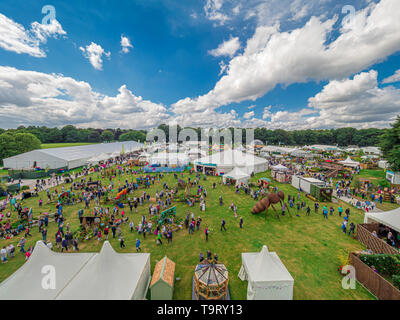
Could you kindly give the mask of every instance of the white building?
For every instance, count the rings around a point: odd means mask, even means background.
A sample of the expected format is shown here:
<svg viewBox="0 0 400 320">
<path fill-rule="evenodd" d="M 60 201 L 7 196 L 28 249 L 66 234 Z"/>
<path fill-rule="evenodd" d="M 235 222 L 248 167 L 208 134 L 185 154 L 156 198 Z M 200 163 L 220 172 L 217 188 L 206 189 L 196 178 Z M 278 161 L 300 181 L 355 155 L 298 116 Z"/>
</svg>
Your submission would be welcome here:
<svg viewBox="0 0 400 320">
<path fill-rule="evenodd" d="M 123 152 L 127 153 L 139 150 L 143 147 L 143 144 L 133 141 L 129 141 L 125 142 L 119 142 L 67 147 L 44 149 L 39 149 L 7 158 L 3 160 L 4 166 L 6 168 L 18 170 L 21 169 L 31 169 L 35 167 L 52 169 L 66 168 L 71 169 L 86 165 L 89 160 L 99 156 L 105 158 L 107 154 L 110 158 Z"/>
</svg>

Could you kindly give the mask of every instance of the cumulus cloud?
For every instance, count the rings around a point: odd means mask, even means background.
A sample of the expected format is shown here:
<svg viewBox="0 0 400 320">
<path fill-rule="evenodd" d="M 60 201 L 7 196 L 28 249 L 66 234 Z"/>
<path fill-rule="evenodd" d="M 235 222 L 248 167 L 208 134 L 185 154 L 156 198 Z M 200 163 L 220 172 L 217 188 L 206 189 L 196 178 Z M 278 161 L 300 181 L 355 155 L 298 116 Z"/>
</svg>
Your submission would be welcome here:
<svg viewBox="0 0 400 320">
<path fill-rule="evenodd" d="M 361 71 L 400 50 L 400 2 L 396 0 L 381 0 L 379 4 L 371 3 L 365 8 L 357 12 L 354 18 L 356 22 L 349 28 L 340 30 L 339 36 L 332 41 L 328 40 L 332 33 L 337 18 L 323 20 L 314 16 L 303 26 L 291 31 L 281 32 L 279 25 L 259 27 L 247 43 L 243 53 L 231 59 L 224 75 L 209 92 L 196 98 L 185 98 L 172 105 L 172 110 L 177 114 L 196 112 L 200 112 L 207 109 L 216 109 L 222 106 L 249 100 L 253 101 L 263 96 L 278 85 L 287 86 L 294 83 L 304 83 L 312 81 L 343 79 Z"/>
<path fill-rule="evenodd" d="M 383 80 L 382 83 L 385 84 L 400 82 L 400 70 L 397 70 L 393 75 Z"/>
<path fill-rule="evenodd" d="M 226 56 L 233 57 L 238 50 L 240 49 L 241 45 L 238 37 L 232 37 L 232 35 L 230 39 L 225 41 L 218 46 L 218 48 L 209 51 L 209 54 L 215 57 Z"/>
<path fill-rule="evenodd" d="M 206 2 L 203 8 L 207 18 L 212 21 L 213 21 L 218 25 L 223 25 L 228 19 L 229 21 L 229 17 L 228 15 L 221 12 L 222 7 L 224 3 L 224 0 L 206 0 Z"/>
<path fill-rule="evenodd" d="M 308 18 L 312 15 L 318 16 L 330 9 L 335 0 L 270 0 L 266 1 L 254 0 L 231 0 L 227 1 L 219 0 L 206 0 L 204 8 L 207 20 L 214 22 L 214 26 L 221 26 L 230 22 L 230 26 L 234 26 L 237 21 L 244 21 L 253 19 L 258 26 L 270 26 L 284 20 L 289 21 L 299 21 Z"/>
<path fill-rule="evenodd" d="M 31 56 L 41 58 L 46 57 L 46 54 L 41 47 L 42 44 L 46 43 L 48 38 L 56 38 L 59 36 L 65 36 L 66 34 L 59 22 L 57 20 L 53 19 L 50 24 L 41 24 L 37 22 L 32 22 L 30 30 L 27 30 L 20 24 L 0 13 L 0 47 L 5 50 L 14 52 L 20 54 L 27 54 Z"/>
<path fill-rule="evenodd" d="M 252 111 L 244 113 L 243 118 L 245 119 L 249 119 L 253 117 L 254 117 L 255 113 L 254 111 Z"/>
<path fill-rule="evenodd" d="M 120 50 L 124 53 L 129 53 L 131 47 L 132 49 L 133 47 L 133 45 L 131 43 L 129 38 L 122 35 L 121 36 L 121 42 L 120 42 L 122 49 Z"/>
<path fill-rule="evenodd" d="M 138 128 L 150 128 L 158 125 L 164 121 L 168 120 L 170 116 L 163 105 L 151 102 L 133 94 L 125 85 L 121 86 L 115 96 L 107 96 L 94 91 L 88 83 L 58 74 L 47 74 L 39 72 L 19 70 L 11 67 L 0 66 L 0 127 L 8 128 L 20 125 L 36 125 L 59 126 L 69 123 L 82 127 L 105 127 Z"/>
<path fill-rule="evenodd" d="M 332 80 L 317 94 L 309 99 L 308 107 L 295 112 L 284 110 L 272 112 L 270 107 L 264 108 L 264 114 L 268 114 L 262 120 L 270 119 L 261 123 L 261 119 L 253 120 L 253 122 L 267 127 L 271 129 L 283 128 L 291 130 L 302 129 L 313 129 L 336 128 L 351 126 L 357 128 L 369 128 L 373 127 L 382 128 L 388 127 L 389 123 L 393 122 L 400 113 L 400 90 L 394 87 L 379 88 L 377 79 L 378 73 L 374 70 L 358 74 L 351 78 L 340 80 Z"/>
<path fill-rule="evenodd" d="M 103 60 L 102 58 L 103 54 L 106 58 L 110 59 L 111 54 L 110 52 L 106 52 L 101 46 L 93 42 L 90 43 L 92 44 L 85 46 L 87 47 L 80 47 L 80 49 L 83 53 L 84 57 L 86 57 L 94 68 L 97 70 L 102 70 L 103 64 Z"/>
</svg>

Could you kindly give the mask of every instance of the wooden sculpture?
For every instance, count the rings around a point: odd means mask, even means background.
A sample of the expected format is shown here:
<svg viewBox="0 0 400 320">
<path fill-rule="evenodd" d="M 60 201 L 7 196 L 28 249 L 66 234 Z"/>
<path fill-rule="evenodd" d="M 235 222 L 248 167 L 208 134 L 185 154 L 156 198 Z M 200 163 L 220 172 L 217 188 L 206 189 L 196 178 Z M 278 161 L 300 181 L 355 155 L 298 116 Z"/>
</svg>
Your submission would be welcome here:
<svg viewBox="0 0 400 320">
<path fill-rule="evenodd" d="M 256 204 L 252 209 L 252 214 L 256 214 L 260 213 L 265 210 L 265 218 L 266 218 L 269 206 L 270 207 L 271 206 L 274 210 L 277 215 L 278 219 L 280 218 L 278 213 L 273 205 L 279 203 L 280 203 L 282 207 L 285 199 L 285 196 L 283 192 L 283 191 L 279 191 L 278 193 L 271 193 L 269 194 L 258 202 Z M 288 207 L 287 205 L 288 212 L 290 215 L 290 212 Z"/>
</svg>

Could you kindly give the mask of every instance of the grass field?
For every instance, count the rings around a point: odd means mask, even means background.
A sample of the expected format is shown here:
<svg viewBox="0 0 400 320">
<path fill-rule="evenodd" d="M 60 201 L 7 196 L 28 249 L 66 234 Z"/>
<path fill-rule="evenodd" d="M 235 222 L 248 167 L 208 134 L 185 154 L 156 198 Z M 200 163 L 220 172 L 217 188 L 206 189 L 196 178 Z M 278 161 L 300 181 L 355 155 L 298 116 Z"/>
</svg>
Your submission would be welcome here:
<svg viewBox="0 0 400 320">
<path fill-rule="evenodd" d="M 243 282 L 237 277 L 241 264 L 241 252 L 259 252 L 263 245 L 267 245 L 270 251 L 275 250 L 295 280 L 294 299 L 373 299 L 372 295 L 359 284 L 355 290 L 344 290 L 341 286 L 341 277 L 337 270 L 338 266 L 344 263 L 349 252 L 363 249 L 361 244 L 343 233 L 340 227 L 342 220 L 337 213 L 338 204 L 332 204 L 335 208 L 335 214 L 324 221 L 320 210 L 319 214 L 314 213 L 312 200 L 305 199 L 312 210 L 310 217 L 301 212 L 299 218 L 292 209 L 292 217 L 287 215 L 278 220 L 271 209 L 265 220 L 263 214 L 253 216 L 250 211 L 255 201 L 243 193 L 236 194 L 233 187 L 221 186 L 219 177 L 207 177 L 207 181 L 200 182 L 208 191 L 206 212 L 201 212 L 197 203 L 193 209 L 182 203 L 177 203 L 177 215 L 184 218 L 188 210 L 203 218 L 200 232 L 189 235 L 186 229 L 176 232 L 171 245 L 163 240 L 163 245 L 157 246 L 154 235 L 145 238 L 141 235 L 143 252 L 150 252 L 152 269 L 157 261 L 166 255 L 176 263 L 176 277 L 182 278 L 175 284 L 174 299 L 191 299 L 191 279 L 201 251 L 205 253 L 207 249 L 217 253 L 221 262 L 225 263 L 229 273 L 230 281 L 229 286 L 232 299 L 246 299 L 247 289 L 247 282 Z M 128 224 L 122 226 L 126 247 L 121 250 L 117 239 L 110 239 L 111 245 L 119 252 L 134 252 L 137 233 L 130 233 Z M 24 263 L 24 256 L 18 252 L 8 263 L 0 265 L 0 281 L 4 280 Z M 77 229 L 79 225 L 77 210 L 84 207 L 82 203 L 74 206 L 64 206 L 64 215 L 73 230 Z M 24 205 L 34 208 L 34 215 L 47 211 L 54 212 L 54 204 L 45 204 L 40 211 L 38 207 L 38 198 L 26 199 Z M 165 180 L 169 186 L 176 186 L 176 181 L 171 173 L 145 191 L 154 196 L 156 190 L 160 191 Z M 95 252 L 100 250 L 102 244 L 94 240 L 80 243 L 81 251 Z M 144 204 L 137 213 L 130 213 L 128 207 L 128 216 L 137 224 L 143 215 L 148 215 L 148 203 Z M 363 220 L 363 213 L 351 207 L 350 221 L 360 224 Z M 238 216 L 244 219 L 244 229 L 239 228 L 239 218 L 235 220 L 234 213 L 228 208 L 232 201 L 238 206 Z M 276 186 L 287 194 L 296 195 L 297 191 L 289 185 L 275 183 Z M 28 239 L 26 248 L 36 243 L 41 237 L 36 227 L 32 232 L 33 237 Z M 56 224 L 50 223 L 48 230 L 48 239 L 54 243 Z M 2 240 L 0 244 L 5 246 L 10 240 L 15 246 L 20 239 L 19 235 L 16 239 Z M 227 232 L 220 232 L 220 226 L 222 217 L 226 220 Z M 206 223 L 210 230 L 209 241 L 205 242 L 204 229 Z M 130 181 L 136 177 L 129 176 L 114 179 L 117 186 L 119 179 L 122 185 L 127 177 Z M 218 201 L 219 195 L 223 195 L 224 205 L 220 207 Z M 270 175 L 266 173 L 257 175 L 253 178 L 254 182 L 260 177 Z M 213 181 L 217 182 L 216 191 L 211 188 Z M 41 198 L 46 201 L 45 192 L 41 192 Z M 144 190 L 137 190 L 134 195 L 140 195 Z M 93 173 L 93 179 L 97 181 L 97 174 Z M 349 206 L 342 204 L 345 209 Z M 279 204 L 276 208 L 280 210 Z"/>
<path fill-rule="evenodd" d="M 55 143 L 41 144 L 41 149 L 54 148 L 68 147 L 77 146 L 87 145 L 96 144 L 94 143 L 88 143 L 82 142 L 79 142 L 75 143 Z"/>
<path fill-rule="evenodd" d="M 382 169 L 377 169 L 371 170 L 373 169 L 370 169 L 366 170 L 360 170 L 360 172 L 358 176 L 360 178 L 370 179 L 372 183 L 386 178 L 386 174 L 384 170 Z"/>
</svg>

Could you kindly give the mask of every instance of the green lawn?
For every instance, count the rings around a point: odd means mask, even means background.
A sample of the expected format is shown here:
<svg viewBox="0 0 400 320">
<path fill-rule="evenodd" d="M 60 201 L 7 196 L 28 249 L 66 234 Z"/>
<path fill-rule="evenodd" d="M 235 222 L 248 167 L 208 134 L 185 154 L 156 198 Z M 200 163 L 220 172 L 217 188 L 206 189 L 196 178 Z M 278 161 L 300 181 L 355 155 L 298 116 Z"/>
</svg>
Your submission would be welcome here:
<svg viewBox="0 0 400 320">
<path fill-rule="evenodd" d="M 292 217 L 287 215 L 278 220 L 271 209 L 265 221 L 263 214 L 251 215 L 251 208 L 256 202 L 243 193 L 235 194 L 233 187 L 221 186 L 219 177 L 208 177 L 206 181 L 201 181 L 208 191 L 206 212 L 200 212 L 198 204 L 193 208 L 177 202 L 177 215 L 183 218 L 188 210 L 194 212 L 196 217 L 200 215 L 203 220 L 201 231 L 191 235 L 185 230 L 174 233 L 173 243 L 157 246 L 153 236 L 147 236 L 144 241 L 141 235 L 143 252 L 151 253 L 152 270 L 156 262 L 166 255 L 176 263 L 176 277 L 181 278 L 175 284 L 174 299 L 191 299 L 191 281 L 200 251 L 205 253 L 207 249 L 217 253 L 221 262 L 225 263 L 229 273 L 230 281 L 229 286 L 232 299 L 246 299 L 247 282 L 243 282 L 237 277 L 241 264 L 241 253 L 260 251 L 264 243 L 271 251 L 275 250 L 295 280 L 294 299 L 374 299 L 367 290 L 358 284 L 356 290 L 344 290 L 341 286 L 341 277 L 336 269 L 343 263 L 349 252 L 364 249 L 359 242 L 342 233 L 340 226 L 343 218 L 338 217 L 337 212 L 327 220 L 323 220 L 321 213 L 315 215 L 312 200 L 305 199 L 312 209 L 311 216 L 307 217 L 302 212 L 298 218 L 292 209 Z M 109 241 L 118 252 L 134 252 L 137 233 L 130 233 L 127 223 L 122 229 L 127 247 L 121 250 L 117 238 Z M 19 253 L 9 263 L 0 265 L 0 282 L 25 263 L 23 255 Z M 77 210 L 84 205 L 79 204 L 75 206 L 64 206 L 64 214 L 72 229 L 78 228 Z M 38 209 L 38 198 L 26 199 L 24 205 L 34 207 L 34 214 L 46 211 L 54 212 L 54 204 L 45 204 L 41 210 Z M 81 251 L 99 251 L 102 244 L 93 239 L 80 244 Z M 238 215 L 244 218 L 244 229 L 239 229 L 239 220 L 234 218 L 234 213 L 228 208 L 232 201 L 238 206 Z M 137 212 L 129 215 L 136 225 L 143 215 L 148 215 L 148 203 Z M 351 221 L 358 223 L 363 222 L 363 213 L 351 207 Z M 289 185 L 277 183 L 278 188 L 295 196 L 298 192 Z M 53 222 L 48 228 L 48 239 L 54 243 L 56 227 Z M 36 228 L 32 231 L 33 237 L 29 238 L 26 248 L 41 238 Z M 153 196 L 157 190 L 161 190 L 163 180 L 146 190 Z M 176 181 L 171 173 L 163 179 L 171 186 L 175 186 Z M 204 231 L 205 223 L 210 229 L 209 242 L 205 242 Z M 227 233 L 219 230 L 222 217 L 226 220 Z M 21 237 L 16 239 L 2 240 L 0 244 L 5 245 L 11 240 L 15 246 Z M 222 193 L 225 204 L 220 208 L 217 200 Z M 116 186 L 119 180 L 124 183 L 126 176 L 114 179 Z M 270 175 L 266 173 L 257 175 L 253 178 L 254 182 L 260 177 Z M 218 182 L 216 191 L 211 186 L 213 181 Z M 44 192 L 40 195 L 45 202 L 46 198 Z M 141 194 L 144 190 L 138 190 L 135 195 Z M 332 204 L 337 210 L 338 204 Z M 96 172 L 92 178 L 97 179 Z M 280 205 L 275 207 L 280 211 Z M 343 203 L 344 208 L 349 207 Z"/>
<path fill-rule="evenodd" d="M 79 142 L 75 143 L 53 143 L 41 144 L 41 149 L 54 148 L 68 147 L 77 146 L 87 145 L 96 144 L 94 143 L 88 143 L 82 142 Z"/>
<path fill-rule="evenodd" d="M 360 178 L 371 179 L 372 184 L 374 181 L 381 180 L 386 178 L 386 174 L 384 170 L 382 169 L 363 169 L 365 170 L 360 170 L 360 172 L 358 176 Z"/>
</svg>

